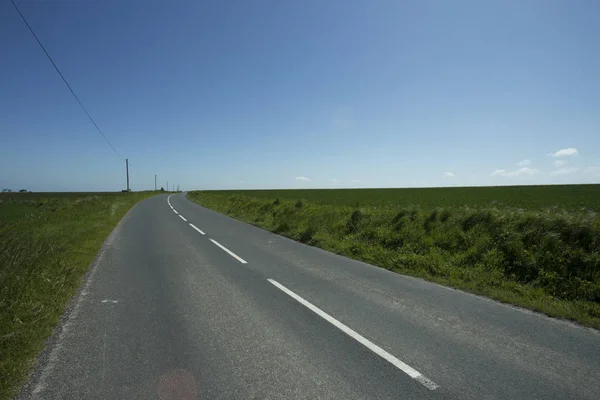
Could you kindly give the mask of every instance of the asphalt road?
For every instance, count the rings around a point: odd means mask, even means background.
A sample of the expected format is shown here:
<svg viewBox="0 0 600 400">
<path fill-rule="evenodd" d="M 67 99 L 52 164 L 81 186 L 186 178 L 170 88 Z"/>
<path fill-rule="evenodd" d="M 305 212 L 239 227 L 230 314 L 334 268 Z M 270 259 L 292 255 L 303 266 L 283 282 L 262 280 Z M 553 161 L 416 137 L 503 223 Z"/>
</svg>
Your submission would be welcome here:
<svg viewBox="0 0 600 400">
<path fill-rule="evenodd" d="M 434 399 L 600 399 L 600 335 L 594 331 L 387 271 L 288 240 L 198 206 L 180 195 L 159 195 L 135 205 L 108 238 L 81 289 L 42 356 L 32 378 L 19 397 L 26 399 L 242 399 L 246 398 Z"/>
</svg>

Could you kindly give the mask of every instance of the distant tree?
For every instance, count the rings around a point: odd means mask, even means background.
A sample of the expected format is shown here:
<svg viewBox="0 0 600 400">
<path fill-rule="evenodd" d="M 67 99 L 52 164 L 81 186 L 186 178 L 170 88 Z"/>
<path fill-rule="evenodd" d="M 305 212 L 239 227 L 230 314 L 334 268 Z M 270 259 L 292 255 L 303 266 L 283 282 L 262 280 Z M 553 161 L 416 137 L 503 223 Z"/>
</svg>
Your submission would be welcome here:
<svg viewBox="0 0 600 400">
<path fill-rule="evenodd" d="M 160 191 L 164 191 L 164 189 L 165 188 L 161 187 Z"/>
<path fill-rule="evenodd" d="M 3 192 L 12 192 L 12 190 L 10 189 L 3 189 Z"/>
<path fill-rule="evenodd" d="M 22 189 L 18 191 L 21 193 L 25 193 L 29 191 L 26 189 Z"/>
</svg>

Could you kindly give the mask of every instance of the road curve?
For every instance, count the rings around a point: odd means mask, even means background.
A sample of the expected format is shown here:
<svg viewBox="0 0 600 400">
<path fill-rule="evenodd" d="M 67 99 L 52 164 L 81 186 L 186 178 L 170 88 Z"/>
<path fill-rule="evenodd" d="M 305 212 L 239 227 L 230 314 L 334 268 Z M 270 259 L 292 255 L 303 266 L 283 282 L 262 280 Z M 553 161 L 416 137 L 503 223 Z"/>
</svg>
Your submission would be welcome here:
<svg viewBox="0 0 600 400">
<path fill-rule="evenodd" d="M 600 336 L 598 332 L 415 279 L 406 277 L 295 242 L 200 207 L 179 194 L 155 196 L 136 205 L 109 236 L 80 291 L 72 303 L 19 398 L 26 399 L 240 399 L 244 398 L 414 399 L 597 399 L 600 392 Z"/>
</svg>

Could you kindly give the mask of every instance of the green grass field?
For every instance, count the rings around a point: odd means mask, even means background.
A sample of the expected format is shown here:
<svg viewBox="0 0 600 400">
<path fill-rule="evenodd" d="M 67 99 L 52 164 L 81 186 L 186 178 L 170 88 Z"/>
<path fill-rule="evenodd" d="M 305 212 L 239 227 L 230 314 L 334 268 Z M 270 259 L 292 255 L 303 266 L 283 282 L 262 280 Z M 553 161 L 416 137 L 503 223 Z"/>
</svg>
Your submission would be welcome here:
<svg viewBox="0 0 600 400">
<path fill-rule="evenodd" d="M 565 185 L 555 186 L 394 189 L 208 191 L 188 192 L 188 198 L 207 207 L 296 240 L 401 273 L 419 277 L 569 320 L 600 329 L 600 185 Z"/>
<path fill-rule="evenodd" d="M 312 189 L 290 190 L 256 190 L 234 191 L 211 191 L 212 193 L 237 194 L 259 198 L 296 200 L 301 199 L 314 203 L 347 206 L 387 207 L 391 208 L 400 207 L 417 207 L 424 210 L 434 209 L 440 207 L 452 207 L 487 208 L 491 207 L 520 209 L 538 211 L 546 209 L 559 209 L 567 211 L 578 211 L 587 210 L 600 212 L 600 185 L 554 185 L 550 186 L 526 186 L 478 187 L 422 188 L 392 189 Z"/>
<path fill-rule="evenodd" d="M 131 193 L 0 193 L 0 399 L 9 399 L 25 380 L 35 358 L 43 348 L 45 339 L 53 332 L 68 301 L 75 293 L 82 279 L 105 239 L 125 213 L 137 202 L 155 194 L 155 192 Z"/>
</svg>

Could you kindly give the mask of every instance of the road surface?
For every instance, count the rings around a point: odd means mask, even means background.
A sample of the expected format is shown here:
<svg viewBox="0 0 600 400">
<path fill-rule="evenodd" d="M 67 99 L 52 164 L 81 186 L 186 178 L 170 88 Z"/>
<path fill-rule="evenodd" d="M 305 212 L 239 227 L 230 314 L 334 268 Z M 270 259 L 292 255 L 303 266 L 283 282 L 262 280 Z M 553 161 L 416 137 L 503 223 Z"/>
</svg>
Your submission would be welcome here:
<svg viewBox="0 0 600 400">
<path fill-rule="evenodd" d="M 81 289 L 42 356 L 29 384 L 19 396 L 24 399 L 297 399 L 600 399 L 600 335 L 594 331 L 401 275 L 300 244 L 198 206 L 179 194 L 155 196 L 136 205 L 109 236 Z"/>
</svg>

